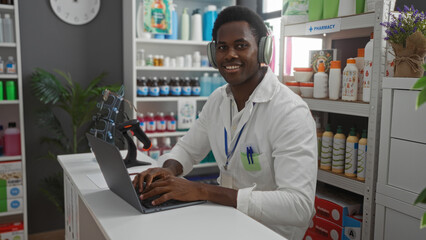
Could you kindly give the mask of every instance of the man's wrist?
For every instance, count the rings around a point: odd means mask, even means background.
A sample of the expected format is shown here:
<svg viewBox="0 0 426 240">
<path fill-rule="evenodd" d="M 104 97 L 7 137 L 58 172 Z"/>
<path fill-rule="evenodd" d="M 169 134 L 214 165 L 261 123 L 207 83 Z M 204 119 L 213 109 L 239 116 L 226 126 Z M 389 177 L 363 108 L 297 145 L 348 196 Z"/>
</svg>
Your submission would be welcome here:
<svg viewBox="0 0 426 240">
<path fill-rule="evenodd" d="M 162 167 L 170 171 L 172 175 L 177 176 L 183 173 L 183 165 L 182 167 L 181 163 L 174 159 L 169 159 L 165 161 Z"/>
</svg>

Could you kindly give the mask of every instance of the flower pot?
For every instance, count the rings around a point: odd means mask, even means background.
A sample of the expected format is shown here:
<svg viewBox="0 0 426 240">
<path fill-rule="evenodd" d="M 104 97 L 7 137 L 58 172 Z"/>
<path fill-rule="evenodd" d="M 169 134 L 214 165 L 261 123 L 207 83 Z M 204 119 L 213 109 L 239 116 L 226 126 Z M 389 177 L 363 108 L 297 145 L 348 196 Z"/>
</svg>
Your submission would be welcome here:
<svg viewBox="0 0 426 240">
<path fill-rule="evenodd" d="M 424 73 L 424 69 L 421 67 L 424 63 L 424 58 L 426 55 L 426 38 L 422 33 L 417 31 L 418 32 L 411 34 L 408 38 L 407 36 L 405 47 L 399 44 L 392 43 L 392 47 L 394 51 L 395 55 L 395 77 L 408 77 L 417 78 L 422 77 Z"/>
</svg>

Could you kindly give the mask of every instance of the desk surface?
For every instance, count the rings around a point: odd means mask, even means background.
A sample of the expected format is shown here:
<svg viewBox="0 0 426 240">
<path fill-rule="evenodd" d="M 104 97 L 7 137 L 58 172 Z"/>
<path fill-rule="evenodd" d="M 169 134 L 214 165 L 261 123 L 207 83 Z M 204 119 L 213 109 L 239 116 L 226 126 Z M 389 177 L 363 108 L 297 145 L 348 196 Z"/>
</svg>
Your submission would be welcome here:
<svg viewBox="0 0 426 240">
<path fill-rule="evenodd" d="M 75 187 L 82 201 L 89 211 L 99 228 L 107 239 L 141 239 L 141 237 L 160 239 L 212 239 L 216 240 L 221 239 L 242 239 L 246 240 L 255 239 L 284 239 L 284 238 L 236 209 L 215 204 L 209 203 L 165 211 L 149 214 L 142 214 L 107 188 L 100 188 L 86 175 L 91 175 L 100 173 L 100 168 L 92 153 L 80 154 L 58 156 L 58 159 L 66 175 L 68 176 Z M 141 153 L 137 158 L 146 161 L 151 161 Z M 142 170 L 148 167 L 137 167 Z"/>
</svg>

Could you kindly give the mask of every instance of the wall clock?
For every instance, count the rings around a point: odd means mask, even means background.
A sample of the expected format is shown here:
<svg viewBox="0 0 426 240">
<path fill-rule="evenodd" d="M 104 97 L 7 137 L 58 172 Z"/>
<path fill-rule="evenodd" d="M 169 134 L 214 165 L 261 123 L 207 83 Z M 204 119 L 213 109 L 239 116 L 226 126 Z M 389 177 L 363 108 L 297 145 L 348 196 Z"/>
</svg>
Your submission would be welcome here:
<svg viewBox="0 0 426 240">
<path fill-rule="evenodd" d="M 68 24 L 77 25 L 82 25 L 87 23 L 94 19 L 97 15 L 99 11 L 100 7 L 100 0 L 50 0 L 50 4 L 54 13 L 62 20 Z"/>
</svg>

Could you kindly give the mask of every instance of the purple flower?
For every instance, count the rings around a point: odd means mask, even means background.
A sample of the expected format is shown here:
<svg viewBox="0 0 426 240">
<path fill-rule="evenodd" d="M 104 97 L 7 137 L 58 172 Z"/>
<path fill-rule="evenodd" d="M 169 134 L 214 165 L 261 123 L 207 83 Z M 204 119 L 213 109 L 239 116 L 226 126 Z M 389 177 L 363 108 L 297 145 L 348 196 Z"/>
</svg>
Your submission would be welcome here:
<svg viewBox="0 0 426 240">
<path fill-rule="evenodd" d="M 404 11 L 405 13 L 410 10 L 408 6 L 404 5 Z"/>
<path fill-rule="evenodd" d="M 400 30 L 402 33 L 406 33 L 405 29 L 404 28 L 400 28 Z"/>
<path fill-rule="evenodd" d="M 385 37 L 384 40 L 389 40 L 389 37 Z"/>
<path fill-rule="evenodd" d="M 417 26 L 415 26 L 413 30 L 413 33 L 416 32 L 417 28 Z"/>
<path fill-rule="evenodd" d="M 402 10 L 398 7 L 397 8 L 397 9 L 401 14 Z"/>
<path fill-rule="evenodd" d="M 394 34 L 398 34 L 398 31 L 396 30 L 393 31 Z"/>
</svg>

